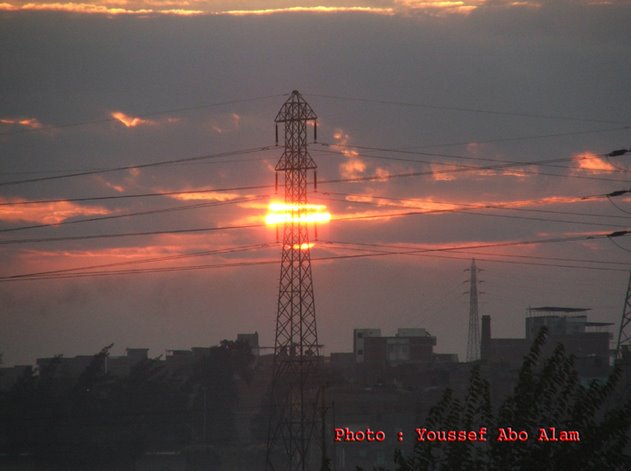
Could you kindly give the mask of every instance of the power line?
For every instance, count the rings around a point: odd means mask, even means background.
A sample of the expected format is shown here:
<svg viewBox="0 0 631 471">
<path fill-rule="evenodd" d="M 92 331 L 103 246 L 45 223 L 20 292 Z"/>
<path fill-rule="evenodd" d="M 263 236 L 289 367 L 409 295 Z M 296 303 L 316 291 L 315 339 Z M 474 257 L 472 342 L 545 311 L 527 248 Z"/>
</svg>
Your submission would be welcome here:
<svg viewBox="0 0 631 471">
<path fill-rule="evenodd" d="M 621 212 L 625 213 L 626 214 L 631 214 L 631 212 L 628 211 L 624 209 L 614 202 L 611 197 L 607 197 L 607 201 L 613 206 Z M 623 217 L 625 216 L 620 216 Z"/>
<path fill-rule="evenodd" d="M 136 117 L 144 118 L 172 113 L 178 113 L 235 104 L 245 103 L 267 99 L 287 96 L 286 92 L 285 94 L 279 94 L 240 99 L 211 103 L 200 105 L 162 110 L 136 115 Z M 11 135 L 24 134 L 41 131 L 74 127 L 89 125 L 100 124 L 117 121 L 116 118 L 111 117 L 103 119 L 87 121 L 74 122 L 56 125 L 43 125 L 37 128 L 21 129 L 10 132 L 2 132 L 0 135 Z"/>
<path fill-rule="evenodd" d="M 178 159 L 172 159 L 142 164 L 138 164 L 115 167 L 98 170 L 91 170 L 43 177 L 39 177 L 19 180 L 0 182 L 0 186 L 5 186 L 39 182 L 91 175 L 121 171 L 169 165 L 185 162 L 192 162 L 229 156 L 238 155 L 242 155 L 270 150 L 271 146 L 258 147 L 198 156 Z"/>
<path fill-rule="evenodd" d="M 35 175 L 58 174 L 74 172 L 99 171 L 108 170 L 105 168 L 82 168 L 80 169 L 46 170 L 30 171 L 0 172 L 0 175 Z M 228 164 L 259 161 L 268 160 L 264 157 L 254 157 L 256 158 L 242 159 L 218 160 L 208 161 L 186 162 L 175 163 L 171 165 L 209 165 Z"/>
<path fill-rule="evenodd" d="M 267 248 L 278 245 L 277 243 L 266 243 L 262 244 L 252 244 L 243 246 L 231 247 L 220 249 L 203 251 L 189 252 L 187 253 L 137 259 L 128 261 L 94 265 L 47 271 L 8 276 L 3 278 L 10 279 L 16 279 L 41 276 L 55 275 L 65 273 L 77 272 L 102 268 L 108 268 L 131 265 L 169 261 L 177 260 L 187 258 L 224 254 L 240 253 L 254 250 Z"/>
<path fill-rule="evenodd" d="M 266 226 L 263 224 L 249 224 L 247 225 L 238 225 L 213 227 L 193 228 L 182 229 L 160 230 L 120 233 L 100 234 L 93 234 L 78 236 L 48 237 L 24 239 L 14 239 L 0 240 L 0 245 L 6 245 L 30 243 L 55 242 L 63 241 L 80 240 L 106 239 L 122 237 L 129 237 L 155 235 L 172 234 L 193 233 L 210 232 L 241 229 L 259 228 Z"/>
<path fill-rule="evenodd" d="M 400 250 L 393 252 L 387 251 L 345 255 L 328 256 L 312 258 L 312 261 L 327 261 L 368 258 L 398 255 L 424 254 L 436 252 L 453 252 L 473 249 L 528 245 L 595 240 L 627 236 L 631 230 L 619 231 L 606 234 L 597 234 L 556 238 L 495 243 L 433 248 L 418 248 L 411 250 Z M 26 281 L 107 276 L 172 272 L 220 268 L 226 268 L 278 264 L 277 260 L 260 260 L 262 261 L 241 262 L 173 267 L 167 267 L 147 269 L 124 270 L 77 273 L 64 273 L 57 275 L 50 275 L 16 278 L 0 277 L 0 282 Z M 609 271 L 621 271 L 628 272 L 628 269 L 620 269 L 600 267 L 600 270 Z M 582 268 L 574 266 L 558 266 L 563 268 Z M 333 244 L 344 244 L 344 242 L 329 242 Z M 544 264 L 548 266 L 557 266 L 553 265 Z"/>
<path fill-rule="evenodd" d="M 496 142 L 527 140 L 545 138 L 559 137 L 589 134 L 626 130 L 630 127 L 626 126 L 621 128 L 610 128 L 548 134 L 536 135 L 518 136 L 502 138 L 484 139 L 476 139 L 472 142 L 483 144 Z M 98 172 L 107 171 L 107 168 L 84 168 L 80 169 L 39 170 L 29 171 L 0 172 L 0 175 L 34 175 L 83 172 Z M 415 149 L 443 147 L 465 145 L 469 144 L 473 141 L 466 141 L 451 143 L 414 146 L 409 146 L 395 150 L 402 151 Z M 204 162 L 195 162 L 193 163 L 211 164 L 249 162 L 264 159 L 258 158 L 252 159 L 232 159 L 224 161 Z M 367 155 L 364 154 L 362 157 L 376 158 L 412 162 L 424 162 L 419 160 L 379 156 Z M 628 170 L 617 166 L 611 163 L 619 172 L 628 172 Z M 615 153 L 604 154 L 610 163 L 609 156 Z M 179 164 L 189 164 L 194 162 L 182 162 Z M 624 155 L 621 153 L 616 153 L 615 156 Z M 334 144 L 326 144 L 332 146 Z"/>
<path fill-rule="evenodd" d="M 215 188 L 205 188 L 184 190 L 152 192 L 123 195 L 93 196 L 68 198 L 46 199 L 20 201 L 0 202 L 0 206 L 28 205 L 35 204 L 43 204 L 65 202 L 76 202 L 99 201 L 125 199 L 168 196 L 196 193 L 228 192 L 233 191 L 264 190 L 274 189 L 274 185 L 249 185 L 247 186 L 242 186 Z M 624 194 L 631 193 L 631 190 L 618 190 L 604 194 L 587 195 L 580 198 L 585 199 L 613 197 L 620 196 Z M 356 177 L 347 179 L 325 180 L 319 180 L 317 184 L 343 183 L 357 181 Z M 376 180 L 383 180 L 384 176 L 374 176 L 368 178 Z M 408 174 L 404 174 L 401 176 L 408 176 Z M 279 183 L 279 187 L 283 186 Z"/>
<path fill-rule="evenodd" d="M 264 260 L 266 261 L 244 262 L 239 262 L 216 264 L 210 264 L 190 266 L 174 267 L 167 267 L 147 269 L 124 270 L 93 272 L 54 275 L 36 276 L 13 279 L 0 278 L 0 282 L 31 281 L 78 278 L 113 276 L 139 274 L 177 272 L 182 271 L 192 271 L 204 269 L 221 268 L 230 268 L 246 266 L 252 266 L 274 264 L 278 264 L 277 260 Z"/>
<path fill-rule="evenodd" d="M 0 206 L 26 205 L 37 204 L 43 204 L 65 202 L 78 202 L 97 201 L 125 199 L 181 195 L 195 193 L 210 193 L 219 192 L 242 191 L 268 189 L 274 189 L 274 185 L 250 185 L 248 186 L 242 186 L 215 188 L 207 188 L 171 191 L 165 191 L 120 195 L 100 196 L 68 198 L 46 199 L 22 201 L 4 202 L 0 202 Z"/>
<path fill-rule="evenodd" d="M 523 166 L 519 163 L 514 164 L 496 165 L 483 166 L 479 167 L 473 166 L 466 166 L 462 164 L 449 164 L 454 166 L 461 167 L 456 169 L 436 170 L 409 172 L 396 174 L 382 175 L 376 174 L 367 176 L 339 179 L 334 179 L 318 181 L 318 184 L 343 183 L 364 182 L 370 181 L 377 182 L 383 182 L 398 178 L 403 178 L 421 176 L 429 176 L 439 174 L 463 173 L 467 172 L 476 171 L 496 170 L 506 168 Z M 586 179 L 591 180 L 612 182 L 619 183 L 629 183 L 624 180 L 582 175 L 569 175 L 549 174 L 542 172 L 536 172 L 539 175 L 569 178 Z M 535 162 L 528 165 L 537 165 Z"/>
<path fill-rule="evenodd" d="M 476 256 L 476 260 L 493 263 L 499 263 L 517 265 L 524 265 L 546 267 L 580 269 L 602 271 L 625 272 L 625 274 L 629 270 L 621 268 L 620 269 L 603 267 L 596 267 L 580 265 L 571 265 L 555 264 L 532 262 L 528 262 L 508 260 L 499 260 Z M 449 255 L 442 255 L 419 253 L 406 254 L 406 255 L 444 259 L 457 260 L 471 260 L 470 256 L 465 257 L 461 257 Z M 362 251 L 367 249 L 349 249 L 352 250 L 357 250 Z M 469 254 L 469 252 L 456 252 L 458 253 Z"/>
<path fill-rule="evenodd" d="M 416 108 L 422 108 L 438 110 L 454 111 L 481 114 L 488 114 L 502 116 L 511 116 L 529 118 L 544 119 L 579 122 L 588 122 L 606 124 L 620 124 L 627 125 L 628 123 L 619 121 L 596 119 L 575 117 L 571 116 L 538 114 L 521 112 L 514 112 L 476 108 L 459 107 L 442 105 L 437 105 L 400 101 L 393 101 L 358 97 L 354 97 L 335 95 L 313 94 L 306 94 L 306 96 L 337 100 L 352 101 L 378 104 L 385 105 L 391 105 Z"/>
<path fill-rule="evenodd" d="M 540 218 L 520 216 L 477 213 L 463 209 L 461 210 L 445 210 L 411 211 L 384 214 L 357 216 L 332 218 L 332 221 L 343 221 L 369 219 L 375 219 L 399 217 L 440 213 L 460 213 L 464 214 L 515 219 L 531 220 L 545 222 L 570 223 L 604 227 L 621 228 L 625 228 L 629 227 L 628 225 L 599 223 L 582 221 L 576 221 L 558 220 L 546 218 Z"/>
<path fill-rule="evenodd" d="M 548 163 L 566 161 L 566 158 L 535 161 L 531 162 L 510 162 L 495 160 L 506 163 L 494 166 L 466 166 L 459 164 L 448 164 L 463 168 L 431 171 L 408 172 L 404 173 L 387 175 L 378 175 L 340 179 L 319 180 L 318 184 L 346 183 L 364 181 L 385 181 L 390 179 L 439 174 L 445 174 L 469 171 L 493 170 L 518 166 L 544 165 Z M 0 202 L 0 206 L 53 203 L 60 202 L 76 202 L 97 201 L 175 195 L 189 193 L 215 192 L 262 189 L 271 189 L 272 185 L 252 185 L 246 186 L 210 189 L 185 190 L 166 192 L 154 192 L 126 195 L 96 196 L 69 198 L 45 199 L 28 201 Z M 537 172 L 537 174 L 550 176 L 588 179 L 593 180 L 610 181 L 618 183 L 628 183 L 623 180 L 589 176 L 548 174 L 543 172 Z M 211 156 L 201 156 L 189 158 L 179 159 L 151 164 L 144 164 L 145 166 L 164 165 L 175 162 L 184 162 L 213 157 Z M 425 155 L 458 157 L 452 154 L 433 154 L 382 148 L 373 148 L 388 151 Z M 73 174 L 50 177 L 44 177 L 44 179 L 66 178 L 73 175 L 90 174 L 94 172 L 80 172 Z M 253 150 L 235 151 L 229 154 L 235 155 L 239 152 L 253 152 L 271 149 L 269 147 L 261 147 Z M 446 164 L 439 162 L 422 162 L 410 159 L 405 159 L 413 162 Z M 139 168 L 139 166 L 118 167 L 118 169 L 123 169 Z M 35 181 L 40 179 L 22 180 L 22 182 Z M 322 144 L 326 146 L 334 146 L 337 144 Z M 394 160 L 400 160 L 394 157 L 385 157 Z M 106 169 L 105 171 L 116 171 L 117 169 Z M 459 156 L 468 159 L 475 159 L 471 157 Z M 327 151 L 331 153 L 340 154 L 335 151 Z M 0 185 L 12 183 L 10 182 L 0 183 Z M 618 196 L 618 194 L 607 194 L 611 196 Z M 369 157 L 384 158 L 376 156 Z M 323 150 L 319 152 L 328 152 Z M 102 171 L 93 171 L 97 173 Z"/>
<path fill-rule="evenodd" d="M 196 209 L 219 206 L 235 204 L 256 200 L 268 197 L 270 195 L 258 195 L 256 196 L 239 198 L 226 201 L 221 201 L 198 203 L 158 209 L 133 212 L 104 216 L 100 216 L 74 220 L 67 220 L 56 223 L 50 223 L 16 227 L 12 228 L 0 229 L 0 233 L 13 232 L 17 231 L 37 228 L 54 227 L 62 225 L 75 224 L 107 220 L 130 217 L 159 214 L 178 211 Z"/>
<path fill-rule="evenodd" d="M 531 260 L 542 260 L 562 262 L 581 263 L 586 263 L 618 266 L 625 267 L 624 271 L 628 271 L 629 262 L 611 261 L 591 259 L 542 256 L 526 255 L 499 253 L 492 253 L 468 250 L 450 250 L 451 253 L 458 253 L 477 256 L 480 255 L 490 257 L 498 257 L 517 258 Z M 373 248 L 402 250 L 400 249 L 413 250 L 419 249 L 416 247 L 401 245 L 378 243 L 346 242 L 332 241 L 325 241 L 321 243 L 333 245 L 339 245 L 344 247 L 351 246 L 359 246 Z M 613 242 L 616 238 L 607 238 Z"/>
<path fill-rule="evenodd" d="M 516 167 L 545 166 L 554 167 L 551 163 L 572 160 L 566 158 L 542 160 L 531 162 L 510 162 L 498 159 L 480 158 L 450 154 L 444 154 L 404 151 L 393 149 L 385 149 L 373 148 L 376 150 L 382 150 L 390 152 L 396 152 L 419 155 L 438 156 L 460 159 L 502 162 L 503 164 L 483 166 L 477 166 L 461 164 L 450 162 L 424 161 L 416 159 L 410 159 L 387 156 L 369 155 L 362 155 L 361 158 L 372 158 L 384 160 L 402 161 L 416 163 L 457 167 L 449 169 L 414 172 L 409 172 L 404 174 L 380 175 L 361 177 L 356 177 L 351 181 L 386 181 L 391 178 L 414 176 L 440 175 L 473 171 L 480 171 L 495 170 Z M 570 174 L 566 175 L 523 169 L 521 171 L 527 174 L 569 178 L 583 179 L 621 183 L 627 183 L 623 180 L 602 177 Z M 343 152 L 319 150 L 319 152 L 326 152 L 338 155 L 343 155 Z M 337 144 L 321 143 L 322 146 L 327 146 L 334 147 L 339 145 Z M 321 183 L 340 182 L 344 182 L 341 180 L 322 181 Z M 349 146 L 357 149 L 366 148 L 365 146 Z M 561 166 L 556 168 L 568 169 L 571 167 Z M 619 170 L 615 173 L 622 173 Z"/>
<path fill-rule="evenodd" d="M 587 130 L 553 133 L 534 135 L 514 136 L 502 138 L 474 139 L 466 141 L 455 142 L 443 144 L 432 144 L 412 146 L 407 146 L 400 149 L 405 150 L 419 149 L 426 148 L 436 148 L 467 145 L 474 143 L 477 144 L 484 144 L 500 142 L 505 142 L 531 140 L 551 138 L 577 136 L 578 135 L 596 134 L 621 131 L 625 131 L 629 129 L 629 126 L 622 126 L 624 127 L 607 128 L 603 128 Z"/>
<path fill-rule="evenodd" d="M 627 228 L 627 224 L 602 223 L 583 221 L 575 221 L 546 218 L 532 217 L 511 215 L 479 213 L 473 211 L 473 209 L 495 209 L 518 210 L 522 208 L 494 208 L 490 206 L 484 206 L 476 208 L 454 208 L 446 209 L 424 210 L 423 208 L 417 207 L 421 211 L 409 211 L 402 213 L 392 213 L 381 215 L 374 215 L 377 217 L 391 217 L 404 216 L 416 214 L 420 215 L 427 214 L 461 214 L 481 216 L 504 218 L 548 222 L 578 224 L 607 227 Z M 380 207 L 377 203 L 358 201 L 353 203 L 375 206 Z M 320 197 L 319 199 L 334 201 L 347 202 L 347 200 L 343 200 L 332 198 Z M 415 207 L 411 206 L 388 205 L 388 207 L 393 207 L 409 209 Z M 337 221 L 344 220 L 344 218 L 334 218 L 333 220 Z M 366 218 L 370 219 L 373 215 L 367 215 Z M 592 217 L 598 215 L 588 215 Z M 625 219 L 624 217 L 619 217 Z"/>
<path fill-rule="evenodd" d="M 97 234 L 78 236 L 48 237 L 24 239 L 12 239 L 0 240 L 0 245 L 65 241 L 74 240 L 83 240 L 107 238 L 127 237 L 153 235 L 206 232 L 241 229 L 259 228 L 265 226 L 265 224 L 249 224 L 247 225 L 240 225 L 213 227 L 178 229 L 121 233 Z M 380 215 L 371 215 L 340 217 L 331 220 L 337 222 L 353 221 L 399 217 L 404 217 L 418 215 L 427 214 L 427 211 L 405 211 L 403 212 L 391 213 Z M 610 227 L 629 227 L 613 224 L 606 224 Z M 543 218 L 539 218 L 536 220 L 551 221 Z M 582 224 L 594 224 L 596 223 L 579 222 Z M 569 221 L 558 221 L 561 222 L 571 222 Z M 570 223 L 576 223 L 574 220 Z M 520 218 L 516 216 L 513 218 Z"/>
<path fill-rule="evenodd" d="M 575 159 L 566 157 L 561 158 L 542 160 L 531 162 L 527 162 L 519 161 L 517 162 L 487 157 L 478 157 L 455 154 L 415 151 L 403 149 L 357 145 L 349 145 L 350 148 L 372 151 L 377 151 L 388 152 L 411 155 L 421 155 L 425 156 L 450 158 L 462 160 L 493 162 L 522 165 L 525 166 L 530 166 L 534 165 L 545 166 L 556 168 L 567 169 L 567 166 L 554 165 L 555 163 L 571 161 Z M 392 157 L 367 155 L 366 157 L 372 157 L 391 160 L 398 160 L 410 162 L 429 163 L 440 163 L 433 161 L 422 161 L 414 159 L 405 159 Z M 318 145 L 326 147 L 340 147 L 340 144 L 319 142 Z M 622 173 L 630 173 L 625 169 L 618 169 L 617 172 Z M 577 160 L 589 160 L 589 157 L 581 157 Z M 599 154 L 598 156 L 606 156 L 606 154 Z"/>
<path fill-rule="evenodd" d="M 468 209 L 489 209 L 513 211 L 577 216 L 620 219 L 629 220 L 626 216 L 563 211 L 526 208 L 523 207 L 523 202 L 518 201 L 511 203 L 497 203 L 479 204 L 456 202 L 450 202 L 431 200 L 428 204 L 438 204 L 454 206 L 457 207 L 441 210 L 427 210 L 430 211 L 445 211 L 461 209 L 465 211 Z M 323 199 L 328 199 L 351 204 L 366 204 L 380 206 L 372 201 L 353 200 L 321 197 Z M 367 196 L 357 193 L 335 192 L 317 192 L 323 195 L 335 195 L 347 197 L 360 197 Z M 370 195 L 370 197 L 378 200 L 395 201 L 401 203 L 405 201 L 414 201 L 410 198 L 398 198 L 383 196 L 376 196 Z M 587 196 L 573 196 L 565 198 L 573 198 L 578 202 L 588 201 L 590 199 L 603 198 L 607 195 L 589 195 Z M 543 200 L 534 200 L 527 203 L 532 205 L 551 204 L 563 204 L 563 201 L 547 201 Z M 423 209 L 424 208 L 402 204 L 387 204 L 386 207 Z"/>
</svg>

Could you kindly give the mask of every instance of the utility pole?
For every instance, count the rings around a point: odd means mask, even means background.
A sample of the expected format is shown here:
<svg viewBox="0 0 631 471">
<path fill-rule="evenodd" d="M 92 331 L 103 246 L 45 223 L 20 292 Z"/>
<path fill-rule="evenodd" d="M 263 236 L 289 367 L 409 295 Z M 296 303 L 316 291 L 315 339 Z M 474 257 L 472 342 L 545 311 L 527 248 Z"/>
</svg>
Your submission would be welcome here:
<svg viewBox="0 0 631 471">
<path fill-rule="evenodd" d="M 469 306 L 469 323 L 466 362 L 469 362 L 475 361 L 480 359 L 480 333 L 478 309 L 478 305 L 477 272 L 482 270 L 476 267 L 475 259 L 472 259 L 471 267 L 465 270 L 470 272 Z"/>
<path fill-rule="evenodd" d="M 276 139 L 278 144 L 278 124 L 284 124 L 284 151 L 275 168 L 276 172 L 284 172 L 284 198 L 286 217 L 283 228 L 279 291 L 275 335 L 271 407 L 267 441 L 266 470 L 304 471 L 308 469 L 310 447 L 316 422 L 317 402 L 317 390 L 315 386 L 315 375 L 320 363 L 311 267 L 308 219 L 309 209 L 307 203 L 307 172 L 312 169 L 315 175 L 316 165 L 307 150 L 307 123 L 312 120 L 314 127 L 314 137 L 317 138 L 317 116 L 298 91 L 293 91 L 276 116 Z"/>
</svg>

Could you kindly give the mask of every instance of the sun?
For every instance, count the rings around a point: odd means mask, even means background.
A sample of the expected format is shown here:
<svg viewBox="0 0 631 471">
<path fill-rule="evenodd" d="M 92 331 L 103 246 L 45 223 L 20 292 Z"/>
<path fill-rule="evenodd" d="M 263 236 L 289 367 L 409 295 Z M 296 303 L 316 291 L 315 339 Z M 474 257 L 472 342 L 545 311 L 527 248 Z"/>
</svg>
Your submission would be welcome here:
<svg viewBox="0 0 631 471">
<path fill-rule="evenodd" d="M 279 224 L 292 223 L 328 223 L 331 219 L 331 214 L 327 210 L 326 205 L 306 204 L 289 204 L 273 201 L 268 205 L 268 211 L 265 217 L 265 223 L 269 226 L 274 226 Z"/>
</svg>

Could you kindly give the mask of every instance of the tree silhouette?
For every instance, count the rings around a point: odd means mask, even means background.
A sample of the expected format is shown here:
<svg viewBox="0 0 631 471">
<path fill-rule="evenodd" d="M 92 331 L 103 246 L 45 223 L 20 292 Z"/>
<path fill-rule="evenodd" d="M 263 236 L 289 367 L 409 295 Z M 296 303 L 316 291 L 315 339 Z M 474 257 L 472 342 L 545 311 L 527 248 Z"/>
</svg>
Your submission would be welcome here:
<svg viewBox="0 0 631 471">
<path fill-rule="evenodd" d="M 429 430 L 475 430 L 482 425 L 489 428 L 488 442 L 418 442 L 410 456 L 406 457 L 400 452 L 395 454 L 396 471 L 445 470 L 453 471 L 466 470 L 558 470 L 562 469 L 583 470 L 631 470 L 631 457 L 625 452 L 631 426 L 631 399 L 620 405 L 612 406 L 609 401 L 621 376 L 620 368 L 616 368 L 604 384 L 594 381 L 588 386 L 581 385 L 573 364 L 573 358 L 566 353 L 562 345 L 558 345 L 548 359 L 541 359 L 541 351 L 546 339 L 547 330 L 542 329 L 524 360 L 512 394 L 501 403 L 495 418 L 492 412 L 488 381 L 482 378 L 478 367 L 473 368 L 468 389 L 463 402 L 453 396 L 452 391 L 447 390 L 439 403 L 432 408 L 426 422 Z M 553 442 L 539 441 L 539 428 L 580 431 L 580 442 Z M 494 432 L 501 427 L 528 431 L 529 440 L 512 442 L 498 441 Z"/>
<path fill-rule="evenodd" d="M 223 444 L 233 441 L 235 436 L 235 410 L 238 403 L 239 395 L 237 384 L 237 377 L 249 381 L 252 375 L 251 366 L 254 358 L 247 343 L 243 342 L 223 340 L 219 346 L 211 347 L 208 354 L 203 356 L 197 363 L 190 379 L 190 385 L 194 392 L 193 410 L 197 411 L 195 425 L 197 441 L 206 444 Z"/>
</svg>

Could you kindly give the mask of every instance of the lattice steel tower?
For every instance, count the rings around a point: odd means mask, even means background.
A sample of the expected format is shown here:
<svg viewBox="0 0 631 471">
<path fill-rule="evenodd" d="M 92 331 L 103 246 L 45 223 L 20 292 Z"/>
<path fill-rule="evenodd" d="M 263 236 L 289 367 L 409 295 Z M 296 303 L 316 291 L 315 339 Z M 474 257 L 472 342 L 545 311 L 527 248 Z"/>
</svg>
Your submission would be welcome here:
<svg viewBox="0 0 631 471">
<path fill-rule="evenodd" d="M 482 270 L 476 267 L 475 259 L 472 259 L 471 267 L 464 271 L 470 271 L 469 309 L 469 324 L 466 361 L 468 362 L 475 361 L 480 359 L 480 329 L 479 324 L 478 305 L 477 272 Z"/>
<path fill-rule="evenodd" d="M 319 364 L 319 352 L 311 268 L 307 198 L 307 171 L 316 169 L 316 165 L 307 150 L 307 123 L 313 121 L 315 138 L 317 116 L 298 91 L 293 91 L 276 116 L 276 138 L 278 142 L 278 125 L 284 122 L 284 151 L 275 168 L 276 172 L 284 172 L 286 217 L 283 228 L 280 279 L 275 335 L 271 412 L 268 430 L 266 462 L 266 470 L 307 470 L 309 462 L 309 451 L 316 422 L 316 400 L 315 374 Z"/>
<path fill-rule="evenodd" d="M 616 349 L 616 359 L 622 359 L 623 351 L 631 351 L 631 272 L 630 274 L 623 311 L 619 331 L 618 339 Z"/>
</svg>

